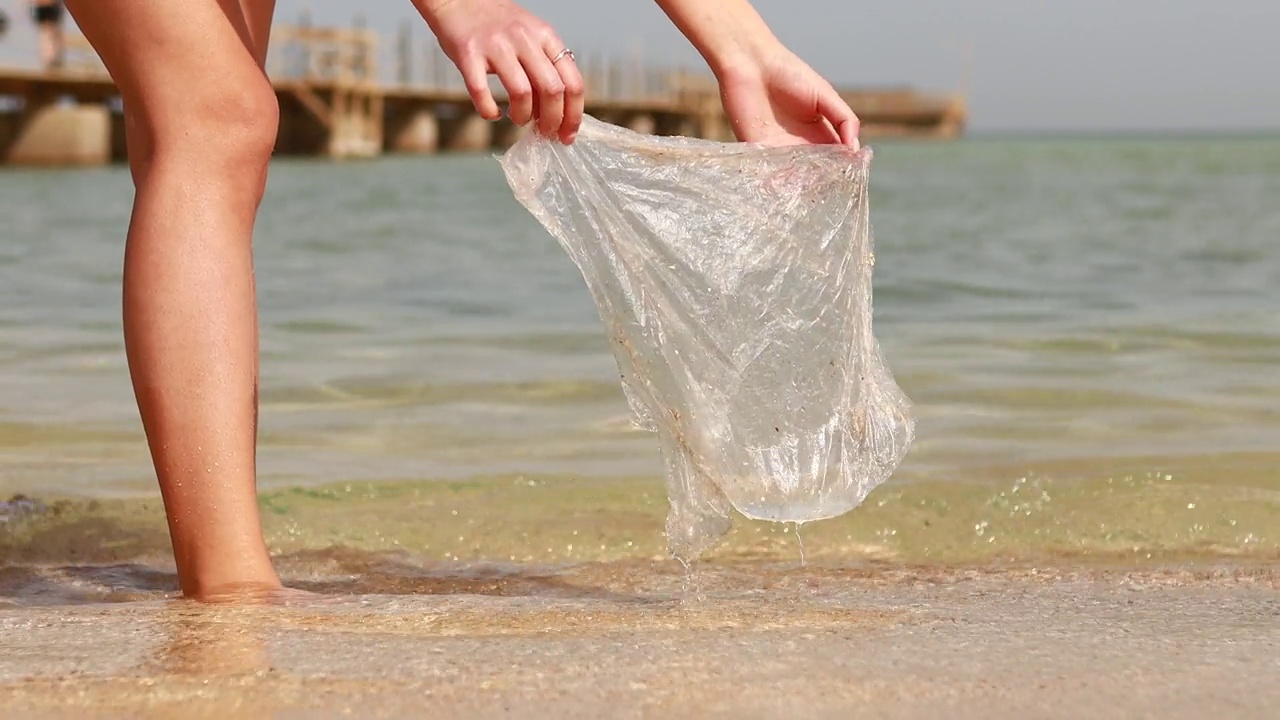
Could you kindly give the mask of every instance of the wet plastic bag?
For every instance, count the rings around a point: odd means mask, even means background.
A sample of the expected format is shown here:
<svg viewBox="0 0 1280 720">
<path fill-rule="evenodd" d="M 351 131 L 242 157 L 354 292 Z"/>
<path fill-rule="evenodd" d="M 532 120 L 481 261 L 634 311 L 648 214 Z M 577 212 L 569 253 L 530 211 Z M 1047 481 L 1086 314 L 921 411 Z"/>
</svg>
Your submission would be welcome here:
<svg viewBox="0 0 1280 720">
<path fill-rule="evenodd" d="M 695 559 L 730 529 L 732 507 L 751 519 L 800 523 L 835 517 L 853 509 L 900 464 L 915 434 L 910 402 L 892 378 L 872 331 L 872 257 L 867 190 L 872 150 L 832 146 L 777 147 L 642 135 L 586 116 L 576 140 L 570 147 L 529 132 L 499 159 L 514 195 L 560 244 L 580 270 L 606 329 L 636 426 L 657 432 L 667 472 L 669 551 L 680 560 Z"/>
</svg>

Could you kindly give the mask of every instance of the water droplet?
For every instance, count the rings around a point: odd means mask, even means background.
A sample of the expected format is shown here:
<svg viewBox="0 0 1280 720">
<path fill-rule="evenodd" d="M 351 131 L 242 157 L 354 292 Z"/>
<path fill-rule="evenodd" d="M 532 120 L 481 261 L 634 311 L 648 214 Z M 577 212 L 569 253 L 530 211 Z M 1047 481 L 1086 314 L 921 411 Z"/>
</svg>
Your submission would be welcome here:
<svg viewBox="0 0 1280 720">
<path fill-rule="evenodd" d="M 806 566 L 805 551 L 803 541 L 800 532 L 801 523 L 797 522 L 794 527 L 794 531 L 797 539 L 799 550 L 801 568 Z"/>
</svg>

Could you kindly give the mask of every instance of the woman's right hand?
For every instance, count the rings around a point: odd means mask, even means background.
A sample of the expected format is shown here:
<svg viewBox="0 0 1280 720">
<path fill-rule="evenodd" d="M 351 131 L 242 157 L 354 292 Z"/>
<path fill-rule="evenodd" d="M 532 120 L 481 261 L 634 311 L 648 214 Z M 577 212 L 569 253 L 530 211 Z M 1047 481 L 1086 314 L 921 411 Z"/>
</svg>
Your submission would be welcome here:
<svg viewBox="0 0 1280 720">
<path fill-rule="evenodd" d="M 511 121 L 522 126 L 533 120 L 541 135 L 558 138 L 566 144 L 571 143 L 578 132 L 583 112 L 583 78 L 572 57 L 567 54 L 552 62 L 566 47 L 551 27 L 509 0 L 412 0 L 437 38 L 443 51 L 458 67 L 477 111 L 488 120 L 499 120 L 501 112 L 489 88 L 487 76 L 495 73 L 507 91 Z"/>
</svg>

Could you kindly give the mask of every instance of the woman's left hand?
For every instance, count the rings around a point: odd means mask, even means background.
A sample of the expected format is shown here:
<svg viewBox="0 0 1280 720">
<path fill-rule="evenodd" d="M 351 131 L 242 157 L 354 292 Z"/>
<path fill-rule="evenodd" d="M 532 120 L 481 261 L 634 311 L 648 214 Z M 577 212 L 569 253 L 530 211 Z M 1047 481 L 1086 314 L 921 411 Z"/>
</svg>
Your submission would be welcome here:
<svg viewBox="0 0 1280 720">
<path fill-rule="evenodd" d="M 790 51 L 778 46 L 774 51 L 751 61 L 740 62 L 719 73 L 721 98 L 735 136 L 741 141 L 775 146 L 813 143 L 846 145 L 858 150 L 859 120 L 852 110 L 829 83 Z"/>
</svg>

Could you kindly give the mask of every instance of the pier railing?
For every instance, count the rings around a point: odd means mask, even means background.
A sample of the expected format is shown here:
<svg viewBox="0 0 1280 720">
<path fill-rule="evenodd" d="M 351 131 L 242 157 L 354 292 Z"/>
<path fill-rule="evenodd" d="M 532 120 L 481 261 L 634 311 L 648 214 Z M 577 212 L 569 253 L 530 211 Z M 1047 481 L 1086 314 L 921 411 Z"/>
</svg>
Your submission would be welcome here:
<svg viewBox="0 0 1280 720">
<path fill-rule="evenodd" d="M 485 122 L 474 110 L 459 72 L 421 22 L 402 24 L 392 43 L 385 43 L 359 20 L 347 28 L 316 27 L 304 13 L 295 23 L 274 26 L 266 67 L 280 100 L 281 120 L 276 153 L 354 157 L 374 156 L 384 152 L 415 153 L 493 149 L 508 146 L 526 130 L 507 121 Z M 0 164 L 83 164 L 123 158 L 126 152 L 118 91 L 95 52 L 83 38 L 70 32 L 65 66 L 49 71 L 0 67 Z M 624 54 L 579 53 L 576 60 L 586 83 L 586 110 L 598 118 L 642 132 L 661 135 L 680 134 L 716 140 L 732 140 L 714 79 L 705 71 L 649 64 L 640 48 Z M 954 137 L 962 133 L 967 115 L 961 97 L 923 96 L 908 89 L 852 90 L 844 94 L 862 121 L 863 136 Z M 488 80 L 497 101 L 504 102 L 507 94 L 496 77 Z"/>
<path fill-rule="evenodd" d="M 277 25 L 273 30 L 267 70 L 273 79 L 315 82 L 360 82 L 377 83 L 392 89 L 465 96 L 466 88 L 460 73 L 432 35 L 417 22 L 402 22 L 391 45 L 382 48 L 376 33 L 364 27 L 359 18 L 351 28 L 314 27 L 305 11 L 294 24 Z M 576 56 L 587 94 L 603 102 L 675 102 L 680 91 L 678 78 L 688 75 L 682 69 L 657 67 L 647 63 L 642 50 L 638 49 L 621 56 L 584 52 Z M 496 98 L 505 100 L 505 91 L 496 78 L 490 77 L 490 84 Z"/>
<path fill-rule="evenodd" d="M 273 28 L 266 70 L 273 80 L 368 85 L 446 95 L 466 95 L 466 89 L 460 73 L 429 32 L 419 27 L 421 23 L 406 22 L 400 26 L 393 44 L 384 46 L 376 32 L 363 26 L 359 19 L 350 28 L 314 26 L 304 11 L 295 23 L 278 24 Z M 575 57 L 582 73 L 587 95 L 606 103 L 646 102 L 651 103 L 674 103 L 692 87 L 705 88 L 707 81 L 680 67 L 657 67 L 647 62 L 642 49 L 637 48 L 628 53 L 618 55 L 584 52 Z M 65 63 L 58 72 L 87 77 L 105 77 L 107 73 L 99 57 L 83 36 L 73 32 L 67 34 Z M 489 79 L 496 98 L 505 100 L 505 90 L 495 77 Z"/>
</svg>

